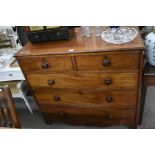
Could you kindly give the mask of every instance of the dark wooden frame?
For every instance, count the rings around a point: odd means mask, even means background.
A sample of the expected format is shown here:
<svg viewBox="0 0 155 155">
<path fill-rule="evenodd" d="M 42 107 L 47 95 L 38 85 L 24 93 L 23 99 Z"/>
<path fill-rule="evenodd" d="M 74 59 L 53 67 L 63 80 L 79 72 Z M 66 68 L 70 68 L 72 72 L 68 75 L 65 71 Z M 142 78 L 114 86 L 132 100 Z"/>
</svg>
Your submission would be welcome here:
<svg viewBox="0 0 155 155">
<path fill-rule="evenodd" d="M 144 68 L 143 73 L 142 83 L 141 96 L 141 103 L 140 107 L 139 120 L 139 124 L 143 123 L 142 122 L 143 115 L 145 104 L 147 89 L 148 86 L 155 86 L 155 66 L 152 66 L 147 63 Z"/>
<path fill-rule="evenodd" d="M 6 99 L 7 103 L 7 105 L 11 114 L 14 127 L 16 128 L 20 128 L 20 124 L 18 116 L 16 112 L 16 110 L 14 102 L 12 98 L 11 92 L 8 86 L 3 86 L 5 87 L 0 87 L 0 89 L 4 92 L 0 94 L 2 94 L 2 96 L 0 96 L 1 97 L 5 99 Z M 4 127 L 6 126 L 1 126 Z"/>
</svg>

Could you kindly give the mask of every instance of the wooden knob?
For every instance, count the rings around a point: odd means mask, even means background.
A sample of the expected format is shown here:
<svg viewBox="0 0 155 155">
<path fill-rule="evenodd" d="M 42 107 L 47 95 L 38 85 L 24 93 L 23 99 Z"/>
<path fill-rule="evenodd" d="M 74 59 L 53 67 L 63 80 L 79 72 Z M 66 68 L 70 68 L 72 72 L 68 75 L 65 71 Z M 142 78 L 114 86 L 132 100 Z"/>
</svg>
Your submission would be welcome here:
<svg viewBox="0 0 155 155">
<path fill-rule="evenodd" d="M 110 79 L 106 79 L 104 82 L 105 85 L 109 85 L 112 84 L 112 80 Z"/>
<path fill-rule="evenodd" d="M 60 96 L 55 96 L 53 97 L 54 101 L 60 101 Z"/>
<path fill-rule="evenodd" d="M 48 62 L 44 62 L 41 64 L 42 68 L 47 69 L 49 67 Z"/>
<path fill-rule="evenodd" d="M 106 99 L 107 102 L 110 103 L 111 103 L 113 99 L 112 96 L 107 96 Z"/>
<path fill-rule="evenodd" d="M 61 117 L 64 117 L 64 112 L 61 112 L 59 113 Z"/>
<path fill-rule="evenodd" d="M 108 117 L 108 119 L 112 120 L 111 119 L 113 118 L 111 114 L 109 114 Z"/>
<path fill-rule="evenodd" d="M 55 84 L 55 80 L 48 80 L 48 84 L 50 85 L 54 85 Z"/>
<path fill-rule="evenodd" d="M 110 60 L 108 59 L 104 59 L 103 62 L 103 66 L 106 67 L 110 66 Z"/>
</svg>

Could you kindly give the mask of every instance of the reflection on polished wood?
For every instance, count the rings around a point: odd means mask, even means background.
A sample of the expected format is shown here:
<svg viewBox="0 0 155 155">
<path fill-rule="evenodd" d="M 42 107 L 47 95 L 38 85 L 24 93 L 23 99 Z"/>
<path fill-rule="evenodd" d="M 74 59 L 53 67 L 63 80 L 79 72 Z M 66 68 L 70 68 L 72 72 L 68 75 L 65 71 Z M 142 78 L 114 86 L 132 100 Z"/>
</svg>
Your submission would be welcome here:
<svg viewBox="0 0 155 155">
<path fill-rule="evenodd" d="M 76 29 L 72 39 L 68 41 L 69 40 L 56 41 L 52 41 L 43 43 L 39 43 L 33 44 L 29 42 L 20 50 L 16 56 L 25 56 L 40 55 L 45 54 L 43 55 L 50 54 L 60 54 L 75 53 L 79 53 L 92 52 L 97 51 L 95 52 L 102 51 L 106 51 L 133 50 L 135 51 L 137 49 L 139 50 L 144 48 L 143 42 L 141 36 L 140 38 L 140 34 L 138 32 L 138 36 L 131 42 L 124 44 L 117 45 L 113 44 L 107 43 L 104 41 L 99 37 L 95 36 L 95 34 L 94 34 L 89 38 L 83 37 L 82 34 L 81 30 L 82 29 L 78 28 Z"/>
</svg>

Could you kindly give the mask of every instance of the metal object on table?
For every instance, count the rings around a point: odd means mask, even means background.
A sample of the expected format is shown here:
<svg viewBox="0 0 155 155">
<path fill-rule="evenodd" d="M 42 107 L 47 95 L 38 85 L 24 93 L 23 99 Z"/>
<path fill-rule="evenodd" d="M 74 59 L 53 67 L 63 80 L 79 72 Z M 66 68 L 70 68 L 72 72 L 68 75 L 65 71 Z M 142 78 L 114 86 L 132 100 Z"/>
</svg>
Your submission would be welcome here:
<svg viewBox="0 0 155 155">
<path fill-rule="evenodd" d="M 57 27 L 53 26 L 49 27 L 43 26 L 26 26 L 25 29 L 25 31 L 30 42 L 34 43 L 41 42 L 53 41 L 62 40 L 70 40 L 72 38 L 73 32 L 74 32 L 72 28 L 70 28 L 67 26 L 55 26 Z"/>
</svg>

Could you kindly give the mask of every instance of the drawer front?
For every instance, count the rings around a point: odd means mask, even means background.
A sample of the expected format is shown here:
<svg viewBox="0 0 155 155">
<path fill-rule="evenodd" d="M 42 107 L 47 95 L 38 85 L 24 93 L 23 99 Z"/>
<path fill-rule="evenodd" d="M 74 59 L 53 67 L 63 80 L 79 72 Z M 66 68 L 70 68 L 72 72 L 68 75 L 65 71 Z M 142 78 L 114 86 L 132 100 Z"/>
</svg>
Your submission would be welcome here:
<svg viewBox="0 0 155 155">
<path fill-rule="evenodd" d="M 88 115 L 82 116 L 78 115 L 66 114 L 63 116 L 64 115 L 57 113 L 59 114 L 55 113 L 50 113 L 52 114 L 44 114 L 44 115 L 48 121 L 48 122 L 52 122 L 57 121 L 68 123 L 74 125 L 92 125 L 90 126 L 94 125 L 97 126 L 95 125 L 102 126 L 109 126 L 124 125 L 129 127 L 130 128 L 135 128 L 136 126 L 136 122 L 135 118 L 124 118 L 110 119 L 105 117 L 99 116 L 86 116 Z"/>
<path fill-rule="evenodd" d="M 43 87 L 56 88 L 69 89 L 67 88 L 81 89 L 85 88 L 85 89 L 89 88 L 100 89 L 137 89 L 138 81 L 138 73 L 94 73 L 85 73 L 77 74 L 79 73 L 76 73 L 72 74 L 35 74 L 27 75 L 27 78 L 29 82 L 31 87 Z"/>
<path fill-rule="evenodd" d="M 136 109 L 122 110 L 111 109 L 109 110 L 105 108 L 106 109 L 98 108 L 81 108 L 63 107 L 59 106 L 43 105 L 41 103 L 40 107 L 42 112 L 46 114 L 54 114 L 61 117 L 74 116 L 80 117 L 83 118 L 87 116 L 90 117 L 94 117 L 107 120 L 127 119 L 135 119 L 136 113 Z"/>
<path fill-rule="evenodd" d="M 100 116 L 95 116 L 97 117 L 91 116 L 86 116 L 88 115 L 83 116 L 77 115 L 68 114 L 63 116 L 58 113 L 59 114 L 55 113 L 50 113 L 52 114 L 44 114 L 45 117 L 48 122 L 52 122 L 57 121 L 68 123 L 74 125 L 90 125 L 90 126 L 94 125 L 107 127 L 108 126 L 113 126 L 124 125 L 128 127 L 129 128 L 136 128 L 137 124 L 135 118 L 128 118 L 130 119 L 124 118 L 110 119 Z"/>
<path fill-rule="evenodd" d="M 34 91 L 34 93 L 36 98 L 41 104 L 46 105 L 60 106 L 77 107 L 89 108 L 94 107 L 114 108 L 136 108 L 137 96 L 137 92 L 135 91 L 97 91 L 99 92 L 91 91 L 76 91 L 72 90 L 68 91 L 53 91 L 44 89 L 38 90 L 40 89 Z"/>
<path fill-rule="evenodd" d="M 75 57 L 76 62 L 77 66 L 77 70 L 82 70 L 80 71 L 87 70 L 116 70 L 114 69 L 121 70 L 134 70 L 139 68 L 139 60 L 140 58 L 138 53 L 118 53 L 118 55 L 117 52 L 114 54 L 106 54 L 106 53 L 102 55 L 101 54 L 87 55 L 80 55 Z"/>
<path fill-rule="evenodd" d="M 34 73 L 35 72 L 57 72 L 61 71 L 62 72 L 68 71 L 72 71 L 73 69 L 71 58 L 72 57 L 66 56 L 49 57 L 51 56 L 47 57 L 41 57 L 25 58 L 19 60 L 19 61 L 25 73 L 30 72 Z"/>
</svg>

